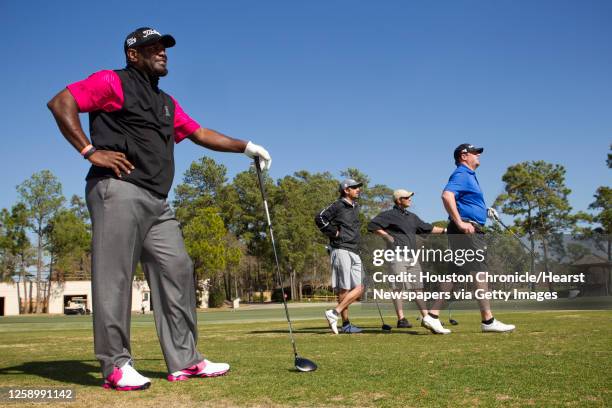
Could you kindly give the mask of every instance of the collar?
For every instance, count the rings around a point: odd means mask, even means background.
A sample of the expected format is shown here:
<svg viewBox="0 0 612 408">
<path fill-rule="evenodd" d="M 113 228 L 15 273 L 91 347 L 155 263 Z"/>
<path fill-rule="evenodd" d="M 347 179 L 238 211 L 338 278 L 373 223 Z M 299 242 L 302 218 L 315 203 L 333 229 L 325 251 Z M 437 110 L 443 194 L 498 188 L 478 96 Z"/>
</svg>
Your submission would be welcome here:
<svg viewBox="0 0 612 408">
<path fill-rule="evenodd" d="M 410 213 L 407 207 L 405 209 L 400 206 L 396 204 L 392 207 L 396 210 L 399 211 L 403 214 L 407 214 L 406 215 L 410 214 Z"/>
<path fill-rule="evenodd" d="M 476 174 L 475 173 L 475 171 L 471 169 L 467 166 L 464 164 L 462 163 L 457 166 L 457 171 L 466 172 L 472 175 Z"/>
<path fill-rule="evenodd" d="M 343 197 L 339 199 L 347 205 L 349 205 L 354 208 L 356 205 L 356 203 L 355 202 L 351 203 L 348 201 Z"/>
<path fill-rule="evenodd" d="M 148 75 L 137 68 L 135 66 L 128 64 L 126 68 L 128 70 L 129 70 L 134 73 L 141 79 L 145 82 L 149 84 L 153 89 L 158 90 L 159 77 L 153 76 Z"/>
</svg>

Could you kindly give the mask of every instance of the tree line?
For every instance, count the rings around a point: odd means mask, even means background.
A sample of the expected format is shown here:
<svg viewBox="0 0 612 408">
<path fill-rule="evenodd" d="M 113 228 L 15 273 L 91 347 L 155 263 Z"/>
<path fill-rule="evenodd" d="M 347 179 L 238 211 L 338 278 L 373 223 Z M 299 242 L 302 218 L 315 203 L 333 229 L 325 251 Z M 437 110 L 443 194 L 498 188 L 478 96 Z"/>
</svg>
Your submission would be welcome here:
<svg viewBox="0 0 612 408">
<path fill-rule="evenodd" d="M 207 281 L 212 306 L 237 297 L 251 301 L 261 300 L 262 292 L 275 290 L 278 286 L 274 279 L 273 258 L 266 233 L 266 222 L 254 168 L 238 173 L 229 181 L 226 167 L 205 156 L 191 164 L 174 193 L 172 205 L 181 224 L 187 250 L 193 261 L 197 281 Z M 50 282 L 90 278 L 90 252 L 91 230 L 89 215 L 83 199 L 75 195 L 68 200 L 63 196 L 61 183 L 49 170 L 43 170 L 17 186 L 19 201 L 10 208 L 0 210 L 0 280 L 17 282 L 21 313 L 39 313 L 47 310 Z M 612 189 L 608 186 L 599 186 L 587 211 L 573 212 L 568 200 L 570 190 L 565 183 L 564 166 L 540 161 L 529 161 L 510 166 L 502 177 L 505 191 L 496 198 L 493 205 L 505 214 L 514 217 L 510 227 L 515 233 L 526 238 L 533 251 L 541 253 L 544 266 L 548 271 L 552 253 L 570 254 L 574 259 L 585 254 L 584 249 L 563 245 L 561 235 L 570 233 L 592 238 L 612 262 Z M 302 170 L 275 180 L 264 176 L 278 246 L 283 278 L 291 299 L 300 300 L 306 294 L 328 294 L 329 260 L 326 248 L 327 240 L 313 223 L 314 214 L 338 198 L 338 179 L 328 172 L 314 173 Z M 365 183 L 360 200 L 363 236 L 372 239 L 365 230 L 367 222 L 379 212 L 392 206 L 392 189 L 384 184 L 374 184 L 366 174 L 355 168 L 348 168 L 339 175 Z M 505 267 L 518 267 L 520 248 L 499 227 L 493 226 L 505 242 L 504 253 L 498 255 L 509 263 Z M 530 257 L 530 270 L 535 270 L 536 258 Z M 612 155 L 608 152 L 607 166 L 612 169 Z M 446 221 L 440 220 L 435 225 L 444 225 Z M 139 268 L 138 279 L 143 277 Z"/>
<path fill-rule="evenodd" d="M 90 275 L 90 241 L 91 237 L 89 215 L 83 199 L 75 195 L 67 202 L 62 193 L 62 186 L 58 179 L 47 169 L 34 174 L 17 187 L 20 199 L 10 210 L 5 208 L 0 211 L 0 277 L 1 281 L 17 281 L 20 313 L 40 313 L 47 310 L 51 281 L 63 281 L 69 279 L 88 279 Z"/>
</svg>

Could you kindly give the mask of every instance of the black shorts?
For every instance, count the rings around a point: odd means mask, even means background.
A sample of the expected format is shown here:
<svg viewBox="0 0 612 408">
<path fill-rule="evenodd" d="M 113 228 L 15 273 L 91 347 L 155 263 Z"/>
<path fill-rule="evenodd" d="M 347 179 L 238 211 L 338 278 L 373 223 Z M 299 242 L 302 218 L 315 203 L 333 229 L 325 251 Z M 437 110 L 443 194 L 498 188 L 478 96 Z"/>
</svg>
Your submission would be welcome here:
<svg viewBox="0 0 612 408">
<path fill-rule="evenodd" d="M 452 220 L 447 227 L 449 248 L 453 251 L 454 257 L 454 262 L 450 262 L 448 266 L 448 274 L 454 273 L 466 275 L 475 272 L 488 271 L 488 267 L 486 259 L 487 245 L 484 232 L 479 228 L 475 234 L 464 234 Z M 475 254 L 469 257 L 468 254 Z M 466 258 L 470 260 L 469 263 Z"/>
</svg>

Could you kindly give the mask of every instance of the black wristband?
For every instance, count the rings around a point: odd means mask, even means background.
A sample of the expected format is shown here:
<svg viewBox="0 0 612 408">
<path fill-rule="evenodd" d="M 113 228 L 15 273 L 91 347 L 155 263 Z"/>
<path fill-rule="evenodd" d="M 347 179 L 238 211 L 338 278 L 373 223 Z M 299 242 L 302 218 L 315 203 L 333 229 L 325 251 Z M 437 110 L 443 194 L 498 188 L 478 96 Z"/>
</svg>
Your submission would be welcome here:
<svg viewBox="0 0 612 408">
<path fill-rule="evenodd" d="M 92 146 L 92 148 L 86 152 L 83 156 L 83 157 L 85 160 L 89 159 L 89 158 L 92 154 L 96 152 L 96 148 Z"/>
</svg>

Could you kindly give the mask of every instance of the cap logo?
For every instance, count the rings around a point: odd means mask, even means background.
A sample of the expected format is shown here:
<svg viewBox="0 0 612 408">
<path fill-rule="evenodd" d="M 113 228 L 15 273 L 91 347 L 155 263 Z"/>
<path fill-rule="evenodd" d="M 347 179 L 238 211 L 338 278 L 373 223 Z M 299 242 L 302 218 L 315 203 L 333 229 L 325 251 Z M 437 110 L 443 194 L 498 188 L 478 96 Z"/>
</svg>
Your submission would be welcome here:
<svg viewBox="0 0 612 408">
<path fill-rule="evenodd" d="M 156 35 L 154 34 L 161 36 L 161 35 L 157 30 L 153 29 L 146 29 L 148 30 L 144 30 L 142 33 L 143 38 L 146 38 L 151 35 Z"/>
<path fill-rule="evenodd" d="M 131 37 L 126 40 L 126 43 L 128 47 L 134 44 L 137 40 L 135 37 Z"/>
</svg>

